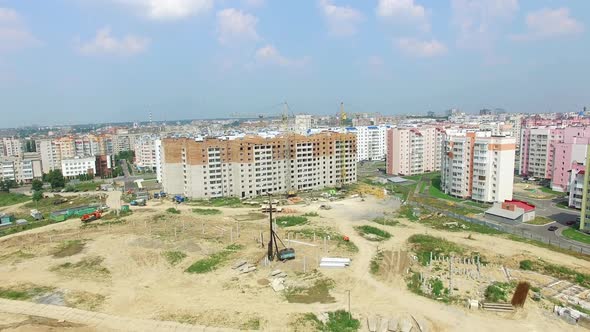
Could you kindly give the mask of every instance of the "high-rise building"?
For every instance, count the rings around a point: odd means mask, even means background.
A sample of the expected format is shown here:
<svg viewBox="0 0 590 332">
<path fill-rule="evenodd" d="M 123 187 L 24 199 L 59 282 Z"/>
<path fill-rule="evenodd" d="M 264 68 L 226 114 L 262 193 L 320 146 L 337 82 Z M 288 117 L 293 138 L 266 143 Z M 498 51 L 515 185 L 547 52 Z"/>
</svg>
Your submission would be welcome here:
<svg viewBox="0 0 590 332">
<path fill-rule="evenodd" d="M 77 157 L 66 159 L 61 159 L 61 168 L 63 176 L 67 178 L 74 178 L 80 175 L 86 175 L 86 174 L 94 176 L 96 173 L 96 158 L 93 156 L 89 157 Z"/>
<path fill-rule="evenodd" d="M 515 156 L 515 138 L 493 136 L 488 132 L 470 132 L 445 136 L 443 144 L 444 153 L 442 158 L 441 175 L 441 187 L 444 192 L 450 195 L 461 198 L 470 198 L 477 201 L 486 202 L 503 202 L 512 198 Z"/>
<path fill-rule="evenodd" d="M 386 138 L 387 126 L 381 125 L 379 126 L 359 126 L 346 128 L 347 132 L 355 134 L 357 137 L 357 161 L 384 160 L 386 155 Z"/>
<path fill-rule="evenodd" d="M 209 139 L 198 141 L 190 139 L 162 139 L 162 182 L 164 190 L 171 194 L 182 194 L 194 198 L 209 198 L 230 196 L 244 198 L 273 193 L 284 193 L 292 189 L 299 190 L 318 189 L 356 182 L 356 136 L 352 134 L 327 132 L 309 136 L 305 136 L 290 134 L 273 138 L 251 137 L 239 138 L 231 140 Z"/>
<path fill-rule="evenodd" d="M 590 145 L 588 145 L 587 150 L 585 163 L 585 167 L 582 186 L 583 187 L 582 192 L 581 212 L 580 221 L 580 225 L 579 229 L 586 232 L 590 232 L 590 192 L 589 194 L 590 187 L 589 183 L 590 179 Z"/>
<path fill-rule="evenodd" d="M 0 143 L 0 156 L 11 157 L 17 157 L 22 155 L 23 151 L 23 145 L 21 140 L 17 138 L 13 137 L 3 137 Z"/>
<path fill-rule="evenodd" d="M 147 135 L 138 138 L 135 142 L 134 148 L 135 154 L 135 163 L 138 167 L 143 168 L 147 168 L 155 172 L 157 165 L 157 149 L 156 142 L 157 138 Z"/>
<path fill-rule="evenodd" d="M 392 128 L 387 131 L 387 160 L 386 170 L 387 174 L 396 175 L 413 175 L 433 171 L 439 171 L 441 164 L 442 146 L 442 142 L 445 132 L 443 128 L 429 127 L 424 127 L 420 128 Z"/>
</svg>

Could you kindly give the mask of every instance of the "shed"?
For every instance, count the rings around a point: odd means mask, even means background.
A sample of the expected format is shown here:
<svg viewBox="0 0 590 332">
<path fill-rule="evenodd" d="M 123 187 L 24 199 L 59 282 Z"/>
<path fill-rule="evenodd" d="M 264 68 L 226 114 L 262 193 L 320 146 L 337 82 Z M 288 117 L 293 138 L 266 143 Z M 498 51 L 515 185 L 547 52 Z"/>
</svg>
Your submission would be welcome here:
<svg viewBox="0 0 590 332">
<path fill-rule="evenodd" d="M 0 216 L 0 224 L 3 225 L 11 224 L 14 220 L 14 217 L 11 215 L 3 214 L 5 215 Z"/>
<path fill-rule="evenodd" d="M 502 222 L 515 223 L 519 223 L 523 221 L 524 210 L 520 208 L 516 208 L 513 210 L 504 209 L 500 203 L 495 203 L 493 207 L 485 211 L 485 217 L 490 220 Z"/>
</svg>

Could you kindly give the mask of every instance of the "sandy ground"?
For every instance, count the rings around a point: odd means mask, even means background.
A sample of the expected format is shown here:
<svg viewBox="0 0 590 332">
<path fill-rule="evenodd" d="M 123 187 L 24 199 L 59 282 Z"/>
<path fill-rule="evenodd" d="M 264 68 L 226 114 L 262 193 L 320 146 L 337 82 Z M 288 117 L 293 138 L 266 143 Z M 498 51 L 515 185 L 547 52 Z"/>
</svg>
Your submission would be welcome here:
<svg viewBox="0 0 590 332">
<path fill-rule="evenodd" d="M 0 246 L 6 254 L 20 250 L 35 256 L 21 259 L 3 259 L 0 265 L 0 283 L 9 285 L 27 282 L 38 285 L 52 286 L 62 291 L 81 291 L 105 296 L 105 300 L 96 310 L 117 315 L 150 319 L 167 319 L 187 316 L 197 324 L 237 328 L 245 321 L 258 318 L 264 331 L 289 331 L 289 322 L 295 314 L 310 312 L 317 313 L 347 308 L 349 289 L 351 297 L 351 310 L 355 316 L 362 319 L 362 327 L 366 330 L 366 318 L 375 316 L 390 317 L 412 314 L 428 325 L 430 331 L 496 331 L 500 330 L 545 331 L 569 331 L 577 329 L 530 302 L 527 307 L 512 314 L 501 314 L 479 311 L 468 311 L 462 307 L 443 304 L 409 292 L 401 275 L 392 275 L 386 280 L 375 279 L 369 272 L 370 261 L 379 248 L 395 252 L 407 250 L 406 239 L 413 234 L 425 233 L 437 236 L 478 249 L 488 257 L 515 263 L 524 255 L 542 259 L 590 273 L 588 262 L 523 243 L 477 234 L 468 239 L 465 232 L 452 233 L 430 229 L 416 223 L 404 222 L 402 226 L 380 226 L 394 235 L 389 241 L 379 243 L 367 241 L 354 231 L 353 226 L 367 224 L 370 219 L 398 208 L 398 201 L 367 198 L 364 202 L 358 198 L 329 203 L 332 210 L 319 210 L 320 202 L 292 207 L 299 212 L 318 212 L 321 217 L 312 217 L 311 228 L 330 227 L 349 237 L 360 250 L 354 255 L 337 245 L 335 239 L 329 240 L 327 249 L 319 237 L 312 246 L 290 243 L 297 251 L 297 259 L 286 263 L 274 262 L 269 267 L 260 264 L 266 252 L 257 241 L 261 231 L 268 240 L 267 219 L 240 221 L 240 235 L 238 239 L 236 216 L 243 216 L 253 210 L 244 208 L 221 208 L 223 216 L 198 216 L 190 211 L 194 206 L 180 205 L 181 215 L 170 215 L 163 212 L 173 204 L 150 201 L 147 207 L 133 207 L 134 213 L 122 224 L 80 229 L 80 221 L 72 220 L 0 239 Z M 353 258 L 351 266 L 344 270 L 321 270 L 321 274 L 336 281 L 331 294 L 336 301 L 330 303 L 290 303 L 262 282 L 272 270 L 279 268 L 289 273 L 288 279 L 301 279 L 304 256 L 308 272 L 327 251 L 327 256 L 344 256 Z M 246 248 L 234 254 L 227 264 L 214 271 L 204 274 L 190 274 L 183 271 L 194 262 L 218 251 L 230 244 L 232 239 Z M 51 269 L 59 264 L 79 262 L 86 257 L 104 257 L 102 265 L 110 271 L 110 277 L 100 278 L 90 272 L 65 276 Z M 84 250 L 72 256 L 57 258 L 51 254 L 63 240 L 82 239 L 85 243 Z M 231 263 L 241 257 L 258 266 L 257 272 L 239 275 L 231 268 Z M 188 255 L 177 266 L 172 266 L 161 256 L 164 250 L 180 250 Z M 280 236 L 286 241 L 286 231 L 280 230 Z"/>
</svg>

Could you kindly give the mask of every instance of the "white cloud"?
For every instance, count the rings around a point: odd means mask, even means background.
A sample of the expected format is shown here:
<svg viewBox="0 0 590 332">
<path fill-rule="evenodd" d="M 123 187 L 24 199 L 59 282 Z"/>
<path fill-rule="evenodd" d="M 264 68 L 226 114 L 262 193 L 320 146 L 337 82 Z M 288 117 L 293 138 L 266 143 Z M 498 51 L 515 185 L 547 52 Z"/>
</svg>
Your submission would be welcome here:
<svg viewBox="0 0 590 332">
<path fill-rule="evenodd" d="M 512 36 L 512 39 L 517 40 L 534 40 L 551 38 L 569 35 L 578 34 L 584 31 L 584 27 L 582 23 L 579 22 L 570 16 L 570 12 L 568 8 L 549 9 L 545 8 L 528 14 L 526 17 L 527 32 L 524 34 Z"/>
<path fill-rule="evenodd" d="M 258 19 L 254 16 L 233 8 L 229 8 L 219 11 L 217 14 L 217 21 L 218 39 L 220 43 L 228 45 L 233 43 L 237 43 L 246 41 L 259 40 L 260 38 L 256 30 Z"/>
<path fill-rule="evenodd" d="M 249 7 L 261 7 L 265 4 L 265 0 L 243 0 L 244 4 Z"/>
<path fill-rule="evenodd" d="M 457 31 L 457 45 L 463 48 L 479 50 L 487 53 L 492 56 L 494 45 L 499 36 L 505 21 L 511 19 L 519 9 L 518 0 L 452 0 L 451 4 L 453 15 L 452 21 Z"/>
<path fill-rule="evenodd" d="M 419 57 L 433 57 L 443 55 L 447 53 L 447 47 L 439 41 L 433 39 L 429 41 L 424 41 L 411 38 L 401 38 L 396 41 L 397 47 L 405 53 L 412 56 Z"/>
<path fill-rule="evenodd" d="M 280 53 L 274 46 L 269 44 L 257 50 L 255 55 L 256 59 L 259 63 L 266 64 L 276 65 L 284 67 L 301 67 L 306 65 L 310 61 L 309 57 L 305 57 L 298 59 L 294 59 L 288 58 L 280 54 Z"/>
<path fill-rule="evenodd" d="M 110 27 L 105 27 L 99 30 L 98 30 L 94 39 L 80 45 L 78 49 L 81 54 L 92 56 L 102 55 L 125 56 L 132 56 L 144 52 L 147 48 L 150 42 L 148 38 L 129 35 L 119 38 L 112 36 Z"/>
<path fill-rule="evenodd" d="M 379 0 L 376 10 L 377 16 L 388 19 L 397 20 L 407 22 L 417 22 L 423 30 L 429 30 L 430 26 L 426 8 L 415 3 L 414 0 Z"/>
<path fill-rule="evenodd" d="M 155 20 L 172 20 L 181 19 L 207 12 L 213 7 L 213 0 L 110 0 L 127 6 L 128 6 L 138 11 L 142 15 Z"/>
<path fill-rule="evenodd" d="M 339 36 L 347 36 L 354 35 L 357 31 L 357 26 L 364 18 L 361 12 L 349 6 L 339 6 L 335 5 L 329 0 L 320 0 L 319 3 L 320 8 L 328 25 L 331 34 Z"/>
<path fill-rule="evenodd" d="M 28 29 L 19 14 L 14 9 L 0 7 L 0 52 L 7 51 L 12 51 L 32 46 L 39 44 L 39 42 Z"/>
</svg>

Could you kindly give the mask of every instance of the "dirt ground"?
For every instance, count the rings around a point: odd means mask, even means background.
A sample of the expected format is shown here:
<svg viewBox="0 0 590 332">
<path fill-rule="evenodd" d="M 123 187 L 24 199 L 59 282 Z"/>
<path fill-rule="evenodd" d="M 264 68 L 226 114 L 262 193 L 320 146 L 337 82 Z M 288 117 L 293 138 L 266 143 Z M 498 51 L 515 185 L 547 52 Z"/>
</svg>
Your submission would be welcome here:
<svg viewBox="0 0 590 332">
<path fill-rule="evenodd" d="M 277 331 L 288 331 L 294 328 L 288 325 L 294 315 L 310 312 L 317 313 L 347 308 L 349 291 L 353 316 L 362 319 L 362 327 L 366 330 L 366 319 L 373 316 L 394 317 L 411 314 L 427 324 L 429 331 L 483 331 L 512 330 L 535 331 L 568 331 L 576 329 L 530 301 L 524 309 L 512 314 L 501 314 L 479 311 L 469 311 L 462 307 L 440 303 L 411 293 L 403 280 L 403 272 L 409 264 L 407 238 L 418 233 L 438 236 L 477 249 L 489 259 L 506 261 L 508 266 L 515 267 L 521 257 L 539 258 L 590 273 L 589 262 L 541 248 L 492 236 L 473 234 L 469 240 L 468 233 L 437 231 L 406 220 L 396 226 L 380 226 L 369 220 L 395 210 L 400 204 L 395 200 L 381 200 L 369 197 L 364 200 L 357 198 L 330 202 L 331 210 L 320 210 L 321 200 L 312 204 L 290 206 L 297 214 L 317 212 L 319 216 L 309 217 L 310 224 L 278 230 L 286 245 L 295 248 L 297 257 L 294 261 L 263 264 L 266 251 L 259 242 L 261 232 L 265 243 L 268 239 L 268 220 L 250 208 L 219 208 L 221 215 L 200 216 L 191 211 L 197 206 L 179 205 L 180 214 L 170 214 L 165 210 L 173 206 L 170 202 L 149 202 L 147 207 L 133 207 L 133 213 L 122 222 L 102 221 L 81 228 L 78 219 L 0 238 L 0 246 L 6 255 L 0 256 L 0 284 L 4 287 L 26 283 L 54 288 L 56 293 L 63 294 L 50 301 L 68 301 L 68 294 L 81 294 L 70 305 L 107 313 L 138 318 L 172 320 L 210 326 Z M 275 268 L 287 272 L 286 284 L 295 287 L 306 287 L 321 279 L 333 280 L 330 300 L 311 303 L 290 303 L 285 295 L 273 291 L 266 280 Z M 213 271 L 201 274 L 192 274 L 184 271 L 195 261 L 226 252 L 232 243 L 241 245 L 232 247 L 226 261 Z M 371 224 L 391 232 L 392 238 L 383 242 L 370 242 L 356 233 L 353 226 Z M 389 252 L 385 260 L 389 267 L 387 278 L 376 278 L 369 273 L 370 262 L 378 249 Z M 324 269 L 314 272 L 320 257 L 352 257 L 352 264 L 347 269 Z M 239 258 L 257 266 L 257 271 L 241 275 L 231 266 Z M 68 240 L 83 244 L 81 251 L 70 249 L 71 256 L 57 255 Z M 172 264 L 166 259 L 164 252 L 180 251 L 187 256 Z M 359 248 L 357 252 L 340 240 L 344 234 Z M 63 330 L 86 331 L 83 327 L 73 326 Z M 10 331 L 24 331 L 21 326 L 13 326 Z M 42 325 L 37 331 L 52 331 Z"/>
</svg>

